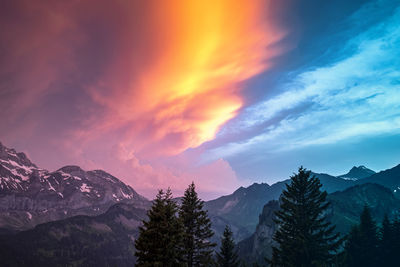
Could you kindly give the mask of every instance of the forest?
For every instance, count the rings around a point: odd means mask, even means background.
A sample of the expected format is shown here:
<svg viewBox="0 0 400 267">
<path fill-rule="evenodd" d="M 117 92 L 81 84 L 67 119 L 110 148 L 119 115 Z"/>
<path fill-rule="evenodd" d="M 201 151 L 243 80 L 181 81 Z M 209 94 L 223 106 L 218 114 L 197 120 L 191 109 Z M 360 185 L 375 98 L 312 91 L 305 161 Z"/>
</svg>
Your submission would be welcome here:
<svg viewBox="0 0 400 267">
<path fill-rule="evenodd" d="M 326 212 L 330 205 L 327 199 L 327 192 L 321 190 L 322 185 L 319 180 L 304 168 L 300 167 L 297 173 L 293 175 L 279 199 L 280 209 L 276 211 L 274 220 L 278 227 L 273 237 L 274 243 L 271 257 L 265 257 L 263 262 L 249 262 L 241 259 L 229 225 L 226 225 L 221 241 L 221 246 L 217 249 L 215 243 L 209 242 L 212 236 L 211 223 L 203 206 L 204 202 L 196 194 L 194 182 L 187 189 L 180 203 L 174 202 L 170 188 L 166 191 L 160 190 L 151 208 L 148 212 L 148 218 L 139 229 L 140 234 L 135 243 L 137 260 L 136 266 L 283 266 L 297 266 L 301 267 L 312 266 L 397 266 L 396 253 L 400 248 L 400 219 L 390 220 L 386 215 L 382 222 L 377 223 L 371 215 L 370 209 L 366 204 L 360 216 L 360 224 L 352 226 L 351 231 L 345 234 L 335 231 L 335 225 L 328 221 Z"/>
</svg>

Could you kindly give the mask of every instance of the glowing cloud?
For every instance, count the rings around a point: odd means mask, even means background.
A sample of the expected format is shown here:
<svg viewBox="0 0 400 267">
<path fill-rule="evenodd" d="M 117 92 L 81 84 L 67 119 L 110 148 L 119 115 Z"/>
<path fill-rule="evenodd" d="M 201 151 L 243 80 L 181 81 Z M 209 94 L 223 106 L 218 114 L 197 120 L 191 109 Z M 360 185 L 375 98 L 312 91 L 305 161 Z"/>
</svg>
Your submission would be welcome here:
<svg viewBox="0 0 400 267">
<path fill-rule="evenodd" d="M 133 52 L 125 43 L 121 49 L 123 58 L 118 58 L 114 63 L 108 80 L 103 78 L 101 85 L 90 87 L 91 92 L 95 100 L 111 108 L 110 118 L 107 124 L 115 130 L 115 125 L 130 125 L 127 136 L 135 149 L 141 151 L 145 149 L 152 153 L 175 154 L 188 148 L 198 146 L 204 142 L 213 139 L 220 126 L 233 117 L 243 104 L 240 82 L 253 76 L 268 68 L 268 58 L 276 55 L 277 51 L 268 48 L 283 36 L 279 33 L 268 19 L 268 1 L 210 1 L 187 1 L 175 0 L 173 1 L 160 1 L 155 5 L 151 5 L 145 31 L 135 35 L 135 39 L 129 39 L 128 42 L 148 42 L 140 52 L 146 54 L 145 58 L 137 55 L 137 44 L 131 46 L 136 48 Z M 127 62 L 130 60 L 135 60 L 134 64 Z M 122 76 L 125 82 L 121 84 Z"/>
<path fill-rule="evenodd" d="M 76 164 L 88 169 L 101 168 L 120 176 L 135 187 L 151 190 L 169 185 L 182 189 L 193 180 L 198 181 L 205 179 L 207 183 L 219 188 L 219 182 L 232 185 L 231 190 L 240 183 L 227 162 L 221 160 L 199 167 L 195 159 L 170 170 L 170 161 L 163 165 L 163 160 L 213 139 L 221 126 L 236 115 L 245 102 L 242 82 L 267 69 L 271 58 L 280 53 L 274 45 L 284 34 L 276 28 L 268 0 L 171 0 L 165 1 L 81 0 L 61 1 L 43 0 L 38 3 L 27 0 L 0 2 L 0 47 L 6 49 L 0 56 L 0 105 L 2 109 L 0 138 L 2 142 L 30 152 L 34 161 L 45 168 L 56 169 L 65 164 Z M 127 159 L 118 157 L 113 148 L 122 146 L 132 156 Z M 199 189 L 210 192 L 213 188 L 199 185 Z"/>
</svg>

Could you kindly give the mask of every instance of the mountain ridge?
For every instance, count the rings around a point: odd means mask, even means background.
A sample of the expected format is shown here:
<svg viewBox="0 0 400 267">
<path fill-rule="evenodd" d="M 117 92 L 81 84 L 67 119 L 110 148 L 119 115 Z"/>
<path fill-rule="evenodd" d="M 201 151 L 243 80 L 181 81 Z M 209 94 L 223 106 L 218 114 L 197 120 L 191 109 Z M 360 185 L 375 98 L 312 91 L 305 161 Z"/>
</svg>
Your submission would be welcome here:
<svg viewBox="0 0 400 267">
<path fill-rule="evenodd" d="M 40 168 L 30 161 L 25 154 L 6 147 L 0 142 L 0 227 L 12 230 L 22 230 L 31 228 L 40 223 L 62 219 L 76 215 L 97 215 L 103 213 L 112 205 L 121 202 L 129 203 L 139 208 L 150 208 L 151 202 L 144 197 L 138 194 L 135 190 L 107 172 L 101 170 L 85 171 L 80 167 L 75 165 L 67 165 L 53 172 Z"/>
<path fill-rule="evenodd" d="M 399 215 L 400 207 L 400 200 L 395 197 L 390 189 L 378 184 L 366 183 L 350 187 L 344 190 L 328 194 L 327 199 L 331 204 L 328 208 L 327 213 L 327 219 L 336 226 L 335 230 L 345 235 L 349 232 L 352 226 L 358 223 L 360 215 L 365 205 L 370 207 L 373 218 L 380 224 L 386 213 L 390 218 L 394 218 Z M 272 200 L 263 206 L 263 210 L 259 217 L 258 223 L 255 231 L 250 237 L 238 242 L 239 255 L 245 260 L 254 260 L 262 264 L 265 258 L 271 257 L 272 247 L 275 243 L 273 236 L 277 229 L 277 225 L 274 221 L 275 217 L 275 212 L 280 209 L 278 200 Z"/>
<path fill-rule="evenodd" d="M 366 178 L 376 173 L 376 172 L 368 168 L 363 165 L 359 165 L 361 166 L 353 166 L 348 173 L 338 176 L 339 177 L 344 179 L 353 180 L 357 180 Z"/>
</svg>

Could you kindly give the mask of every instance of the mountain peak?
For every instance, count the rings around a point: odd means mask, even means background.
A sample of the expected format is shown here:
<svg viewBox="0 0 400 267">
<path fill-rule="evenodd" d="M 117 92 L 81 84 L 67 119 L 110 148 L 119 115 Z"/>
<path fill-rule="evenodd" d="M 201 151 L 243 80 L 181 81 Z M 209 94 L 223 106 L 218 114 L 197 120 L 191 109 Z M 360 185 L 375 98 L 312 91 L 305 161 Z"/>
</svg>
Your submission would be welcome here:
<svg viewBox="0 0 400 267">
<path fill-rule="evenodd" d="M 353 166 L 351 170 L 349 171 L 354 170 L 358 170 L 356 169 L 361 170 L 365 170 L 369 169 L 367 168 L 363 165 L 359 165 L 361 166 L 356 167 L 358 166 Z"/>
<path fill-rule="evenodd" d="M 368 168 L 363 165 L 359 165 L 361 166 L 353 166 L 350 171 L 346 174 L 339 176 L 341 178 L 349 180 L 356 180 L 366 178 L 376 173 L 376 172 Z"/>
<path fill-rule="evenodd" d="M 79 172 L 84 172 L 84 170 L 80 167 L 76 165 L 68 165 L 63 167 L 56 171 L 61 171 L 66 173 Z"/>
</svg>

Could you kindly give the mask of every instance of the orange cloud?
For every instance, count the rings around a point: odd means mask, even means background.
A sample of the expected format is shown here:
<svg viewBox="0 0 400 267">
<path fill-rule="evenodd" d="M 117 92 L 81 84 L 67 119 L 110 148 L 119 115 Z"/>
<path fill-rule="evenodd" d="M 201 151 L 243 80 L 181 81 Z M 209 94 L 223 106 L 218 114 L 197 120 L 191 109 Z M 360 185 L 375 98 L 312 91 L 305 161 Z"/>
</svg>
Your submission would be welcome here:
<svg viewBox="0 0 400 267">
<path fill-rule="evenodd" d="M 128 22 L 127 29 L 132 29 L 131 37 L 128 30 L 121 41 L 119 56 L 109 68 L 108 77 L 103 77 L 100 83 L 90 88 L 91 93 L 96 101 L 110 108 L 111 112 L 106 124 L 113 129 L 118 125 L 129 129 L 125 137 L 139 151 L 153 153 L 175 154 L 213 139 L 221 126 L 236 115 L 243 104 L 241 82 L 265 70 L 269 64 L 268 60 L 280 51 L 268 49 L 282 37 L 282 32 L 275 29 L 268 16 L 268 1 L 223 0 L 217 1 L 206 0 L 198 1 L 174 0 L 170 1 L 159 1 L 147 7 L 147 15 L 143 17 L 146 27 L 140 30 L 136 29 L 137 19 Z"/>
<path fill-rule="evenodd" d="M 205 192 L 217 192 L 222 184 L 230 184 L 225 190 L 232 190 L 240 183 L 229 164 L 222 160 L 199 166 L 196 157 L 171 169 L 174 160 L 163 162 L 167 157 L 158 158 L 159 155 L 174 155 L 213 139 L 221 126 L 236 115 L 245 102 L 242 82 L 267 69 L 271 59 L 281 52 L 274 46 L 285 33 L 275 27 L 274 10 L 270 9 L 269 0 L 170 0 L 166 1 L 86 0 L 57 1 L 43 0 L 39 3 L 27 0 L 0 2 L 0 47 L 5 48 L 0 61 L 0 105 L 2 109 L 0 136 L 3 142 L 31 151 L 32 158 L 45 168 L 56 169 L 65 164 L 79 164 L 84 167 L 104 169 L 145 190 L 169 186 L 183 190 L 192 180 L 205 182 L 197 187 Z M 122 145 L 127 152 L 127 157 L 122 157 L 112 149 Z"/>
</svg>

